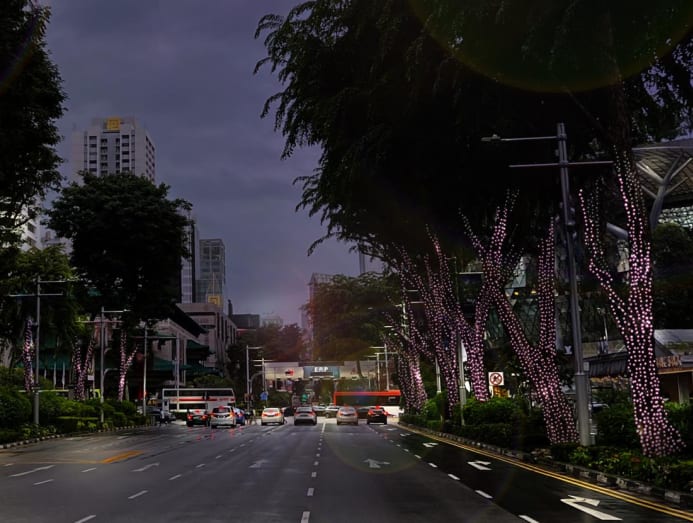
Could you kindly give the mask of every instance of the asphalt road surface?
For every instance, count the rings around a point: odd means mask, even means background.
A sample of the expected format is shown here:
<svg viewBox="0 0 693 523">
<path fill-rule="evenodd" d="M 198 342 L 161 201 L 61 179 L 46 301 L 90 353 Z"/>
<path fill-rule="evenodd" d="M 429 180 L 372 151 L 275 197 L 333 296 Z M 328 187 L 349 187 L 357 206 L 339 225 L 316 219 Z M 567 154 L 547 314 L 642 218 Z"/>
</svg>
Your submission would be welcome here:
<svg viewBox="0 0 693 523">
<path fill-rule="evenodd" d="M 178 423 L 167 426 L 56 439 L 0 451 L 0 521 L 36 523 L 135 522 L 293 522 L 298 523 L 335 522 L 439 522 L 501 523 L 522 521 L 544 523 L 594 522 L 601 521 L 652 522 L 693 521 L 693 513 L 553 474 L 515 461 L 429 438 L 393 424 L 379 425 L 337 426 L 334 419 L 319 418 L 317 426 L 294 426 L 290 417 L 286 425 L 270 426 L 251 425 L 234 429 L 190 428 Z"/>
</svg>

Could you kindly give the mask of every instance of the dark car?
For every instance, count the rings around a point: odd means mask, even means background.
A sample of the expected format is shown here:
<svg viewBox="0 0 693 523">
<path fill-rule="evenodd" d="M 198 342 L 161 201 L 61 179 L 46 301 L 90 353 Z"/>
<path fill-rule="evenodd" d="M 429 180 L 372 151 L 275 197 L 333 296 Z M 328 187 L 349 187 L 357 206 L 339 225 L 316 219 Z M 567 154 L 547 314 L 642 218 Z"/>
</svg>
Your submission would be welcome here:
<svg viewBox="0 0 693 523">
<path fill-rule="evenodd" d="M 316 405 L 318 406 L 313 406 L 313 409 L 317 417 L 318 416 L 324 416 L 326 412 L 326 406 L 324 405 Z"/>
<path fill-rule="evenodd" d="M 365 406 L 356 407 L 358 419 L 366 419 L 370 407 Z"/>
<path fill-rule="evenodd" d="M 366 419 L 368 424 L 373 423 L 380 423 L 387 424 L 387 413 L 383 408 L 373 407 L 368 410 Z"/>
<path fill-rule="evenodd" d="M 196 425 L 201 425 L 208 426 L 210 421 L 209 414 L 206 410 L 200 409 L 191 409 L 186 412 L 186 425 L 189 427 Z"/>
</svg>

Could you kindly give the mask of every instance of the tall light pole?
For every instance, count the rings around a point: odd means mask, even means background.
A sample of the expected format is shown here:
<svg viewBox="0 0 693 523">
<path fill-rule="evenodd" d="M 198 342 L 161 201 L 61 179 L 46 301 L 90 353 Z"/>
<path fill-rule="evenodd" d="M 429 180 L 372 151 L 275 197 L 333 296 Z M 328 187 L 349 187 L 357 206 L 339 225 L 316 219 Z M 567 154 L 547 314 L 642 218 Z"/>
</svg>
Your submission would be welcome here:
<svg viewBox="0 0 693 523">
<path fill-rule="evenodd" d="M 40 277 L 36 279 L 36 292 L 23 294 L 10 294 L 9 297 L 36 297 L 36 330 L 34 339 L 36 364 L 33 388 L 33 417 L 34 425 L 39 426 L 40 385 L 40 362 L 39 358 L 40 340 L 40 321 L 41 307 L 40 305 L 41 297 L 54 296 L 62 296 L 64 293 L 41 293 L 41 283 L 67 283 L 69 280 L 41 280 Z"/>
<path fill-rule="evenodd" d="M 611 165 L 612 161 L 601 161 L 569 162 L 567 152 L 567 136 L 564 123 L 558 123 L 556 135 L 548 136 L 502 138 L 496 135 L 489 137 L 481 138 L 485 142 L 499 141 L 506 142 L 544 141 L 556 141 L 558 148 L 558 163 L 515 164 L 508 167 L 520 168 L 559 167 L 561 187 L 562 223 L 565 238 L 568 263 L 568 273 L 570 288 L 570 304 L 574 362 L 574 374 L 578 431 L 581 445 L 586 446 L 591 445 L 588 405 L 588 376 L 585 372 L 582 346 L 575 258 L 574 254 L 573 233 L 575 229 L 575 223 L 570 209 L 569 166 L 588 166 Z"/>
<path fill-rule="evenodd" d="M 104 390 L 105 366 L 105 321 L 105 314 L 116 314 L 125 312 L 129 309 L 117 310 L 105 310 L 102 305 L 100 315 L 100 385 L 100 402 L 101 406 L 100 419 L 102 425 L 104 422 L 104 412 L 103 407 L 105 391 Z"/>
<path fill-rule="evenodd" d="M 252 400 L 251 399 L 251 384 L 250 369 L 249 350 L 259 350 L 263 348 L 262 346 L 258 346 L 252 347 L 246 346 L 245 353 L 246 351 L 246 396 L 248 404 L 251 404 Z"/>
</svg>

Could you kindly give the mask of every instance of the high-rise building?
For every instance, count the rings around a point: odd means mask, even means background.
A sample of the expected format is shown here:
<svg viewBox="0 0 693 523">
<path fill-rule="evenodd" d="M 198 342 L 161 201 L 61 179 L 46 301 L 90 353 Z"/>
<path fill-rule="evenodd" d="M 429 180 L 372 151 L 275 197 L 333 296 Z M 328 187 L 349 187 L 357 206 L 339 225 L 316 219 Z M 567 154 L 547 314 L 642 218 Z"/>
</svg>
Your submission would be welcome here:
<svg viewBox="0 0 693 523">
<path fill-rule="evenodd" d="M 190 259 L 181 259 L 181 303 L 191 303 L 195 302 L 197 286 L 197 281 L 200 276 L 199 272 L 200 264 L 198 244 L 199 234 L 194 218 L 189 213 L 188 218 L 191 222 L 186 229 L 186 245 L 190 254 Z"/>
<path fill-rule="evenodd" d="M 109 118 L 94 118 L 87 130 L 74 132 L 72 139 L 71 168 L 73 176 L 82 171 L 87 171 L 99 175 L 129 172 L 145 177 L 151 181 L 155 182 L 155 147 L 147 131 L 132 117 L 111 117 Z"/>
<path fill-rule="evenodd" d="M 197 296 L 195 302 L 208 303 L 213 303 L 221 308 L 225 302 L 226 281 L 225 272 L 225 247 L 222 239 L 199 239 L 199 279 L 197 282 Z"/>
</svg>

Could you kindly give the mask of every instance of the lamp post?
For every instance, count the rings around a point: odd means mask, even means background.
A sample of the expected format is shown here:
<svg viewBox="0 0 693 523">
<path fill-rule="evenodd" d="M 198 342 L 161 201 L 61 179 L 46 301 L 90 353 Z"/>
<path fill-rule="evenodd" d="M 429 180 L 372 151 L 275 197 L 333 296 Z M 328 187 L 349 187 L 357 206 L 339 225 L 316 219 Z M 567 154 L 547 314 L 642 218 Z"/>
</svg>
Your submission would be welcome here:
<svg viewBox="0 0 693 523">
<path fill-rule="evenodd" d="M 562 222 L 566 245 L 570 291 L 571 325 L 575 371 L 574 373 L 578 430 L 581 445 L 586 446 L 591 445 L 588 405 L 588 377 L 585 372 L 582 346 L 577 284 L 576 267 L 572 234 L 575 226 L 570 207 L 570 194 L 568 170 L 569 166 L 588 166 L 611 165 L 612 161 L 599 161 L 569 162 L 567 152 L 567 136 L 564 123 L 557 123 L 556 135 L 527 137 L 502 138 L 497 135 L 481 138 L 485 142 L 499 141 L 504 142 L 547 141 L 556 141 L 558 148 L 558 162 L 510 165 L 509 167 L 516 168 L 559 167 L 561 187 Z"/>
<path fill-rule="evenodd" d="M 248 404 L 252 404 L 251 395 L 251 384 L 250 369 L 249 350 L 259 350 L 263 348 L 262 346 L 258 346 L 252 347 L 246 346 L 246 396 Z"/>
<path fill-rule="evenodd" d="M 35 354 L 36 364 L 33 388 L 33 417 L 34 425 L 39 426 L 39 405 L 40 401 L 39 397 L 40 393 L 40 362 L 39 358 L 40 338 L 40 318 L 41 310 L 40 303 L 41 297 L 54 296 L 62 296 L 64 293 L 41 293 L 41 283 L 67 283 L 69 280 L 41 280 L 40 277 L 36 279 L 36 292 L 23 294 L 9 294 L 8 297 L 36 297 L 36 329 L 34 342 L 35 348 Z"/>
<path fill-rule="evenodd" d="M 105 310 L 102 305 L 100 315 L 100 393 L 100 402 L 101 406 L 100 419 L 102 425 L 104 422 L 104 412 L 103 408 L 104 398 L 104 380 L 106 372 L 105 369 L 105 321 L 106 323 L 105 315 L 106 313 L 111 314 L 116 314 L 125 312 L 129 309 L 115 310 Z"/>
</svg>

